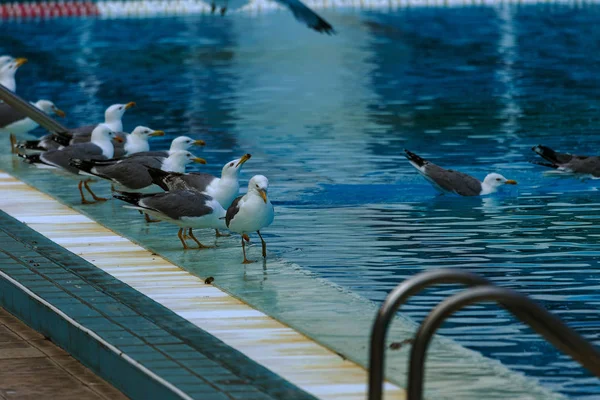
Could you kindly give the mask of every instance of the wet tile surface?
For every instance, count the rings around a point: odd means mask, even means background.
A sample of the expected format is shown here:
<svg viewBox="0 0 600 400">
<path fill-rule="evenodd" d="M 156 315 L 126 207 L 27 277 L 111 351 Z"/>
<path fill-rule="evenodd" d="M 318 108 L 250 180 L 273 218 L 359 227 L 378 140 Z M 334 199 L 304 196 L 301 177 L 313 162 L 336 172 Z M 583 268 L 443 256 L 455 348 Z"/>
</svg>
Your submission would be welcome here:
<svg viewBox="0 0 600 400">
<path fill-rule="evenodd" d="M 11 257 L 0 257 L 0 269 L 18 280 L 84 325 L 194 398 L 310 399 L 316 397 L 326 399 L 364 399 L 366 387 L 366 373 L 362 368 L 254 309 L 174 265 L 119 236 L 77 212 L 69 209 L 47 196 L 5 174 L 0 174 L 0 180 L 6 181 L 3 188 L 10 189 L 0 207 L 12 216 L 1 214 L 0 244 Z M 403 391 L 390 385 L 387 398 L 403 398 Z M 96 238 L 101 238 L 111 246 L 96 244 Z M 16 197 L 29 206 L 15 206 Z M 40 233 L 26 227 L 11 216 L 26 223 Z M 122 257 L 124 248 L 134 257 Z M 47 238 L 56 240 L 62 247 Z"/>
</svg>

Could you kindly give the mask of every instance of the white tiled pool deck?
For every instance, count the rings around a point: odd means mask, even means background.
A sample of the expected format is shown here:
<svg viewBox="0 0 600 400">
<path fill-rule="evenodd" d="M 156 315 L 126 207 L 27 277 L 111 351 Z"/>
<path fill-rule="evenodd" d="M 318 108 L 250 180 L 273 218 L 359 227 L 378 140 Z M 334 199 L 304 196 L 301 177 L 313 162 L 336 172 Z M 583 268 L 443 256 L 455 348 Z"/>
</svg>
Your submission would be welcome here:
<svg viewBox="0 0 600 400">
<path fill-rule="evenodd" d="M 205 284 L 204 279 L 190 273 L 110 230 L 84 215 L 6 173 L 0 172 L 0 209 L 35 230 L 179 315 L 307 392 L 321 399 L 366 399 L 367 374 L 364 368 L 341 357 L 336 353 L 311 340 L 305 336 L 214 286 Z M 405 399 L 404 390 L 390 383 L 385 384 L 385 399 Z"/>
</svg>

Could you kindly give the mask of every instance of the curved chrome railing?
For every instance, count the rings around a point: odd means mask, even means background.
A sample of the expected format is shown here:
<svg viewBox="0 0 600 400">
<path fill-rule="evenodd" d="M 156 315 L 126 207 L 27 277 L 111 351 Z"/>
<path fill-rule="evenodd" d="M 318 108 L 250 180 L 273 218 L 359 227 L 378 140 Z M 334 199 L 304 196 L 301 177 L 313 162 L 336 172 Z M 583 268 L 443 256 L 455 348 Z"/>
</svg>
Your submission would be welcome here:
<svg viewBox="0 0 600 400">
<path fill-rule="evenodd" d="M 497 287 L 483 277 L 466 271 L 451 269 L 443 269 L 421 273 L 405 281 L 390 293 L 380 308 L 373 326 L 370 351 L 369 388 L 369 400 L 381 400 L 383 391 L 385 339 L 389 325 L 398 309 L 410 297 L 426 287 L 437 284 L 459 283 L 476 287 L 467 289 L 444 300 L 433 309 L 422 323 L 415 336 L 411 351 L 408 381 L 408 400 L 422 400 L 425 355 L 431 339 L 435 332 L 451 314 L 470 304 L 485 301 L 496 301 L 523 322 L 531 327 L 557 348 L 567 354 L 595 375 L 600 377 L 600 351 L 556 317 L 524 295 L 514 291 Z"/>
</svg>

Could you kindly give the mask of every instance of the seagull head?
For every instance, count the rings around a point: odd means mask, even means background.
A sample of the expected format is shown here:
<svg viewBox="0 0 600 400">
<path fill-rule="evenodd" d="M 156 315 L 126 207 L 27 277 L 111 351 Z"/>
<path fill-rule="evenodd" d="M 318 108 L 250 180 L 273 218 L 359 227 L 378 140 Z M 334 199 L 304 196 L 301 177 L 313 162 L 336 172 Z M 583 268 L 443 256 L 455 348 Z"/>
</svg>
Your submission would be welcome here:
<svg viewBox="0 0 600 400">
<path fill-rule="evenodd" d="M 193 146 L 204 146 L 205 142 L 202 140 L 195 140 L 189 137 L 185 136 L 181 136 L 174 139 L 171 144 L 170 151 L 187 150 Z"/>
<path fill-rule="evenodd" d="M 92 142 L 98 142 L 114 140 L 118 142 L 123 142 L 123 139 L 117 135 L 117 133 L 112 130 L 107 126 L 103 124 L 98 124 L 100 125 L 96 126 L 92 132 L 91 137 Z"/>
<path fill-rule="evenodd" d="M 490 188 L 490 192 L 494 192 L 501 186 L 506 184 L 515 185 L 518 183 L 514 180 L 508 179 L 501 175 L 497 173 L 490 173 L 484 178 L 483 185 Z"/>
<path fill-rule="evenodd" d="M 206 160 L 202 158 L 197 157 L 189 151 L 185 150 L 179 150 L 174 152 L 169 156 L 165 162 L 169 165 L 169 170 L 176 172 L 181 171 L 185 171 L 185 166 L 192 163 L 206 164 Z"/>
<path fill-rule="evenodd" d="M 237 177 L 244 163 L 251 158 L 251 154 L 246 154 L 240 158 L 231 161 L 224 165 L 222 172 L 222 177 Z"/>
<path fill-rule="evenodd" d="M 254 175 L 250 180 L 248 186 L 248 193 L 257 195 L 261 197 L 266 204 L 267 202 L 267 193 L 269 184 L 268 180 L 265 176 L 261 175 Z"/>
<path fill-rule="evenodd" d="M 14 92 L 16 90 L 16 86 L 15 75 L 20 66 L 26 63 L 28 59 L 22 58 L 17 58 L 8 63 L 0 68 L 0 83 L 8 89 Z"/>
<path fill-rule="evenodd" d="M 53 113 L 62 118 L 66 116 L 65 112 L 58 108 L 52 101 L 46 100 L 38 100 L 35 104 L 36 107 L 41 110 L 47 114 Z"/>
<path fill-rule="evenodd" d="M 147 141 L 149 137 L 164 136 L 166 132 L 159 130 L 153 130 L 150 128 L 142 126 L 137 126 L 131 133 L 131 135 L 137 138 Z"/>
<path fill-rule="evenodd" d="M 108 107 L 105 112 L 105 122 L 111 122 L 120 121 L 125 112 L 131 107 L 135 106 L 135 102 L 130 102 L 126 104 L 115 104 Z"/>
</svg>

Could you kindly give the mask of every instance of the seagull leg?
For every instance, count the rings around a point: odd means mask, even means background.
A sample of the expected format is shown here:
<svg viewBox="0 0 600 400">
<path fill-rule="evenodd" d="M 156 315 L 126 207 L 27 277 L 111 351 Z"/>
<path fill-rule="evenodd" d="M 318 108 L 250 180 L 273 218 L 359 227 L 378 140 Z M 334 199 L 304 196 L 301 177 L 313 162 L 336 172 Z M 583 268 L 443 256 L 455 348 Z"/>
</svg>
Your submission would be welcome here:
<svg viewBox="0 0 600 400">
<path fill-rule="evenodd" d="M 200 249 L 211 248 L 214 246 L 208 246 L 204 245 L 198 241 L 196 237 L 193 235 L 192 228 L 189 228 L 189 237 L 197 243 L 199 247 L 197 248 Z"/>
<path fill-rule="evenodd" d="M 215 229 L 215 235 L 217 238 L 220 237 L 226 237 L 231 236 L 230 234 L 226 234 L 220 233 L 218 229 Z"/>
<path fill-rule="evenodd" d="M 224 16 L 227 10 L 227 7 L 223 7 L 222 9 L 221 7 L 221 16 Z"/>
<path fill-rule="evenodd" d="M 211 14 L 215 14 L 214 13 L 216 9 L 216 5 L 213 1 L 213 3 L 211 3 Z"/>
<path fill-rule="evenodd" d="M 80 181 L 78 185 L 78 188 L 80 192 L 81 198 L 81 203 L 84 204 L 93 204 L 96 202 L 90 201 L 88 201 L 85 197 L 82 189 L 83 185 L 83 181 Z"/>
<path fill-rule="evenodd" d="M 260 231 L 257 231 L 257 233 L 259 236 L 261 240 L 262 248 L 262 254 L 265 259 L 266 257 L 266 243 L 263 239 L 261 233 L 260 235 Z"/>
<path fill-rule="evenodd" d="M 154 223 L 161 222 L 161 220 L 157 219 L 151 219 L 149 215 L 146 213 L 141 212 L 141 210 L 138 210 L 144 215 L 146 223 Z"/>
<path fill-rule="evenodd" d="M 83 184 L 88 192 L 92 195 L 93 199 L 97 201 L 107 201 L 108 199 L 96 196 L 89 186 L 89 182 L 93 182 L 92 181 L 91 177 L 90 179 L 83 181 Z"/>
<path fill-rule="evenodd" d="M 190 249 L 189 248 L 186 243 L 184 239 L 182 234 L 183 230 L 183 228 L 180 228 L 178 232 L 178 236 L 180 240 L 183 245 L 184 250 Z"/>
<path fill-rule="evenodd" d="M 17 141 L 15 135 L 12 133 L 11 132 L 9 137 L 10 141 L 11 149 L 11 154 L 17 154 Z"/>
<path fill-rule="evenodd" d="M 248 260 L 246 257 L 245 246 L 245 240 L 244 236 L 248 237 L 246 236 L 248 235 L 243 235 L 242 238 L 242 243 L 243 255 L 244 259 L 242 263 L 243 264 L 250 264 L 256 262 L 252 260 Z"/>
</svg>

